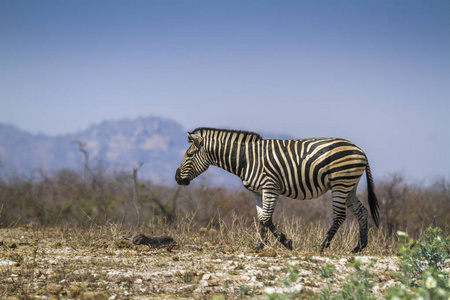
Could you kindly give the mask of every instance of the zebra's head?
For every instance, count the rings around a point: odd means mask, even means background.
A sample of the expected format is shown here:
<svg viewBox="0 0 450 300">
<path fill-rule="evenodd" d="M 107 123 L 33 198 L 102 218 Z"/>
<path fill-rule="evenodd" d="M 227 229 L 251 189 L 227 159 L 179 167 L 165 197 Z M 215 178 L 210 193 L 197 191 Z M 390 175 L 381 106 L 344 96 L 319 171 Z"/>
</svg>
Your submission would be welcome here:
<svg viewBox="0 0 450 300">
<path fill-rule="evenodd" d="M 204 139 L 199 134 L 193 133 L 188 132 L 189 142 L 192 143 L 187 150 L 181 163 L 176 172 L 175 178 L 176 182 L 180 185 L 189 185 L 192 180 L 207 170 L 210 164 L 209 159 L 204 147 Z"/>
</svg>

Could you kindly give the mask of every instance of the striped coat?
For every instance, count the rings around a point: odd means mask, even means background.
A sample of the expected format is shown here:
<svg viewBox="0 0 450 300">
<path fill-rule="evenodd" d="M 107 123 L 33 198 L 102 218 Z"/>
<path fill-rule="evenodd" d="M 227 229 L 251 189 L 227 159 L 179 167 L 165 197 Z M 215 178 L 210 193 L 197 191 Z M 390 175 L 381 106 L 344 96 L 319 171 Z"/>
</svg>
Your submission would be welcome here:
<svg viewBox="0 0 450 300">
<path fill-rule="evenodd" d="M 362 250 L 367 244 L 367 211 L 356 195 L 356 187 L 365 170 L 368 183 L 368 190 L 370 211 L 376 225 L 378 225 L 378 205 L 374 190 L 371 172 L 365 153 L 355 145 L 347 140 L 336 138 L 320 138 L 293 140 L 262 139 L 261 135 L 251 132 L 215 129 L 211 128 L 199 128 L 188 134 L 192 144 L 187 151 L 180 166 L 177 170 L 175 178 L 178 183 L 185 185 L 205 171 L 212 164 L 240 177 L 245 188 L 254 193 L 257 211 L 261 226 L 261 242 L 256 248 L 261 249 L 267 241 L 266 232 L 269 228 L 280 242 L 288 248 L 292 248 L 292 242 L 272 223 L 272 215 L 279 195 L 301 200 L 306 200 L 316 198 L 328 191 L 332 191 L 333 211 L 333 224 L 322 242 L 321 249 L 328 247 L 330 242 L 340 225 L 345 219 L 345 211 L 348 207 L 358 218 L 360 229 L 360 238 L 354 253 Z"/>
</svg>

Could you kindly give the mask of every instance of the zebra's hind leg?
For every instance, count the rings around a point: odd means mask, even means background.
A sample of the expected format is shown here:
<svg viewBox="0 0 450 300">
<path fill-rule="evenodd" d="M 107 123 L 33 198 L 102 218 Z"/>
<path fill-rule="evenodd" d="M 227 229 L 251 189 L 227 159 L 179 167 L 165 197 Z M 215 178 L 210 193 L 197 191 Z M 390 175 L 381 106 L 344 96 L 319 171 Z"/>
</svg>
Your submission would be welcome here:
<svg viewBox="0 0 450 300">
<path fill-rule="evenodd" d="M 339 228 L 346 218 L 345 206 L 346 200 L 348 193 L 344 193 L 338 190 L 332 190 L 332 194 L 333 216 L 333 222 L 331 227 L 322 241 L 320 249 L 321 253 L 325 248 L 328 248 L 332 239 Z"/>
<path fill-rule="evenodd" d="M 353 213 L 357 218 L 359 225 L 360 236 L 358 242 L 357 246 L 352 250 L 352 253 L 356 253 L 361 251 L 367 246 L 368 242 L 368 211 L 360 201 L 356 194 L 356 188 L 347 196 L 347 206 Z"/>
</svg>

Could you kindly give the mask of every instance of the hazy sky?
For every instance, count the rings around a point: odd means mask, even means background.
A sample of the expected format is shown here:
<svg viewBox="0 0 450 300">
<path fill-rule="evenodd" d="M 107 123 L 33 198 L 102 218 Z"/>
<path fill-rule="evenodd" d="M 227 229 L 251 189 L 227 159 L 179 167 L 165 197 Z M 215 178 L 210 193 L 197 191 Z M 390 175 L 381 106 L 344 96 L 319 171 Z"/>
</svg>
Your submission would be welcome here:
<svg viewBox="0 0 450 300">
<path fill-rule="evenodd" d="M 361 146 L 368 156 L 374 173 L 379 176 L 402 170 L 409 178 L 424 179 L 450 175 L 450 1 L 389 0 L 385 1 L 259 1 L 232 0 L 222 1 L 170 0 L 152 1 L 40 0 L 0 0 L 0 122 L 15 125 L 24 130 L 54 135 L 78 131 L 106 119 L 117 119 L 156 115 L 174 119 L 190 130 L 200 126 L 221 127 L 288 134 L 294 137 L 335 136 L 347 138 Z"/>
</svg>

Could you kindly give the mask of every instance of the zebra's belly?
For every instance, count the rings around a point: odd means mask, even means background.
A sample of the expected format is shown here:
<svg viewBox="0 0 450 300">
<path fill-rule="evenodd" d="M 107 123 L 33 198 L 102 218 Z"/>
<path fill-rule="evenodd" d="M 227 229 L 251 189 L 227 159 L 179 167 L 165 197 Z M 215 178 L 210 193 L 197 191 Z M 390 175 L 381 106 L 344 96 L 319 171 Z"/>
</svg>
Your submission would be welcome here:
<svg viewBox="0 0 450 300">
<path fill-rule="evenodd" d="M 322 189 L 314 190 L 309 192 L 305 192 L 305 194 L 301 193 L 298 193 L 298 195 L 286 194 L 283 195 L 285 196 L 293 199 L 300 200 L 309 200 L 317 198 L 321 196 L 326 193 L 329 189 L 328 187 L 328 189 L 324 188 L 326 189 Z"/>
<path fill-rule="evenodd" d="M 325 183 L 317 185 L 308 185 L 306 184 L 302 186 L 285 186 L 280 194 L 287 197 L 298 200 L 309 200 L 317 198 L 326 193 L 331 187 L 328 179 Z"/>
<path fill-rule="evenodd" d="M 331 188 L 330 183 L 327 177 L 325 181 L 317 185 L 318 186 L 306 184 L 302 186 L 296 186 L 290 185 L 286 182 L 279 182 L 268 181 L 261 185 L 254 185 L 247 181 L 243 180 L 243 186 L 248 190 L 257 194 L 261 194 L 264 189 L 270 190 L 272 193 L 276 193 L 293 199 L 300 200 L 309 200 L 314 199 L 319 197 L 325 193 Z"/>
</svg>

